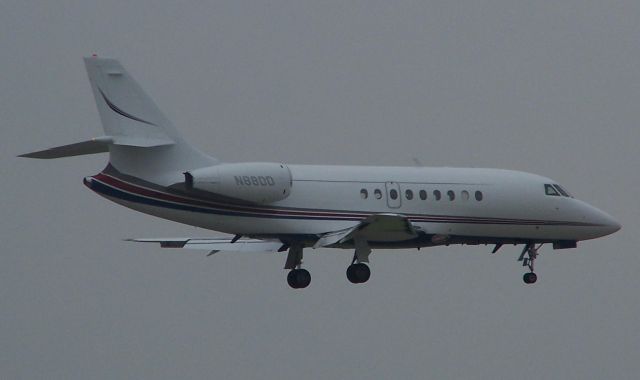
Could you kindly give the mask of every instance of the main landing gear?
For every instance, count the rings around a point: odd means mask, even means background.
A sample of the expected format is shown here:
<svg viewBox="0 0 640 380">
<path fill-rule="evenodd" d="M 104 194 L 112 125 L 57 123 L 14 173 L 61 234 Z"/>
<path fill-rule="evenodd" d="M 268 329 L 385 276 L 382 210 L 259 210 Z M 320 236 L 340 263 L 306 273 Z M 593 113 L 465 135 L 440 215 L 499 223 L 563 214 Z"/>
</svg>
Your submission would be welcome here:
<svg viewBox="0 0 640 380">
<path fill-rule="evenodd" d="M 306 288 L 311 283 L 311 277 L 308 270 L 301 268 L 303 257 L 303 246 L 297 244 L 290 246 L 284 269 L 290 269 L 290 270 L 287 276 L 287 282 L 291 288 L 296 289 Z"/>
<path fill-rule="evenodd" d="M 517 261 L 522 261 L 522 265 L 529 268 L 530 272 L 523 274 L 523 281 L 527 284 L 534 284 L 537 280 L 537 276 L 534 272 L 534 266 L 535 260 L 539 254 L 538 251 L 544 244 L 541 244 L 537 246 L 533 243 L 527 243 L 520 256 Z"/>
<path fill-rule="evenodd" d="M 284 268 L 290 270 L 287 276 L 287 282 L 291 288 L 296 289 L 306 288 L 311 282 L 310 272 L 302 268 L 303 256 L 303 244 L 292 244 L 289 248 L 287 259 Z M 370 279 L 371 272 L 369 267 L 365 264 L 369 262 L 368 258 L 371 252 L 366 240 L 358 238 L 354 238 L 355 250 L 352 262 L 347 269 L 346 273 L 348 280 L 352 283 L 357 284 L 366 282 Z"/>
<path fill-rule="evenodd" d="M 371 273 L 369 267 L 365 263 L 369 263 L 368 257 L 371 251 L 365 239 L 354 238 L 355 248 L 354 256 L 351 265 L 347 269 L 346 273 L 348 280 L 352 283 L 357 284 L 366 282 L 369 280 Z"/>
</svg>

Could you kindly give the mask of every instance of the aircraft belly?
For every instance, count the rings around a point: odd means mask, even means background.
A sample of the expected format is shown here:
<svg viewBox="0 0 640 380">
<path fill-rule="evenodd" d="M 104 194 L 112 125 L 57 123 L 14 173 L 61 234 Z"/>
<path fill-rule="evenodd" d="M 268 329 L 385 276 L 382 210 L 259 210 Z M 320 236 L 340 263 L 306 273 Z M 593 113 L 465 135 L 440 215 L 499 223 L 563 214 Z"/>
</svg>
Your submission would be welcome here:
<svg viewBox="0 0 640 380">
<path fill-rule="evenodd" d="M 591 235 L 591 228 L 582 226 L 561 226 L 502 224 L 474 224 L 452 223 L 448 224 L 436 223 L 422 223 L 421 228 L 429 234 L 445 236 L 461 236 L 484 237 L 509 238 L 540 240 L 578 240 L 589 239 Z"/>
</svg>

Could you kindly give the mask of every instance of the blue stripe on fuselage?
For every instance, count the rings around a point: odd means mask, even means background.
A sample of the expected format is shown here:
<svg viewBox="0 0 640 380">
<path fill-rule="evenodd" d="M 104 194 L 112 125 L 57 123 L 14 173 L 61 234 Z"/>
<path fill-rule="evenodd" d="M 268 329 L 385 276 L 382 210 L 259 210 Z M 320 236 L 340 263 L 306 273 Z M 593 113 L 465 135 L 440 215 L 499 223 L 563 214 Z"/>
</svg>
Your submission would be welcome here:
<svg viewBox="0 0 640 380">
<path fill-rule="evenodd" d="M 114 187 L 105 184 L 95 179 L 90 180 L 85 180 L 85 185 L 94 191 L 102 195 L 136 203 L 144 204 L 158 207 L 193 212 L 221 215 L 243 217 L 265 218 L 274 219 L 301 219 L 324 220 L 342 220 L 361 221 L 363 217 L 354 218 L 344 217 L 339 218 L 319 216 L 302 216 L 263 214 L 250 213 L 198 207 L 175 203 L 142 196 L 123 191 Z"/>
</svg>

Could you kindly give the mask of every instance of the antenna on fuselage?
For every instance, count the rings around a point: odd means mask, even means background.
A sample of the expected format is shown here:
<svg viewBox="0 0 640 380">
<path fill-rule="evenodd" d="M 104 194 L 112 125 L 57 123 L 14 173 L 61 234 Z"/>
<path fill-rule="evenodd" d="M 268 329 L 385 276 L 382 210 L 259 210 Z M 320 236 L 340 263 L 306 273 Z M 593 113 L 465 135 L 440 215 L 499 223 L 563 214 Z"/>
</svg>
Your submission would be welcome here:
<svg viewBox="0 0 640 380">
<path fill-rule="evenodd" d="M 424 167 L 424 164 L 416 157 L 412 157 L 412 161 L 414 162 L 415 166 L 420 167 Z"/>
</svg>

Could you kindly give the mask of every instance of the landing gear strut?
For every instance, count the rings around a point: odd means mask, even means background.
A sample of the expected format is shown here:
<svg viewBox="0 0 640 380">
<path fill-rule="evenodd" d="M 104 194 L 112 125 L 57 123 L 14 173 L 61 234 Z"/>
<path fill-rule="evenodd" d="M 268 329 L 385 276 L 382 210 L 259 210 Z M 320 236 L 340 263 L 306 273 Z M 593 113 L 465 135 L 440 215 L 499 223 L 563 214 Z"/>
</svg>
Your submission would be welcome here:
<svg viewBox="0 0 640 380">
<path fill-rule="evenodd" d="M 520 256 L 517 261 L 522 261 L 524 267 L 529 267 L 530 272 L 523 274 L 523 281 L 527 284 L 534 284 L 537 280 L 537 276 L 534 272 L 534 266 L 535 260 L 538 255 L 538 250 L 544 245 L 542 244 L 537 246 L 533 243 L 527 243 Z M 529 257 L 525 257 L 526 254 Z"/>
</svg>

